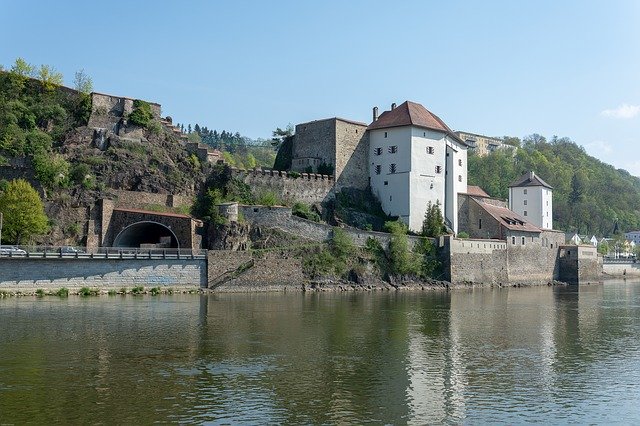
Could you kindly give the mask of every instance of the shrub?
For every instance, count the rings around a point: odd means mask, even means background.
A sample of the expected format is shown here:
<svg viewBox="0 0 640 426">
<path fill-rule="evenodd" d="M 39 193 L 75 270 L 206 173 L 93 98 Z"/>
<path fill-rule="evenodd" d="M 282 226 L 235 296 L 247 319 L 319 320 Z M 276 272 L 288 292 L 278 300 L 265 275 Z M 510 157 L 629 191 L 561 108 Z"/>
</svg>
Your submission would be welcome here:
<svg viewBox="0 0 640 426">
<path fill-rule="evenodd" d="M 150 120 L 146 125 L 147 130 L 148 130 L 153 134 L 158 135 L 161 133 L 162 129 L 162 125 L 156 120 Z"/>
<path fill-rule="evenodd" d="M 470 237 L 468 233 L 464 231 L 462 231 L 458 233 L 457 237 L 461 239 L 468 239 Z"/>
<path fill-rule="evenodd" d="M 140 100 L 134 100 L 133 105 L 133 109 L 131 113 L 128 118 L 129 123 L 143 127 L 147 126 L 148 122 L 153 119 L 153 115 L 150 104 L 144 101 Z"/>
<path fill-rule="evenodd" d="M 333 175 L 334 171 L 334 165 L 330 164 L 323 162 L 323 163 L 319 165 L 317 169 L 317 173 L 323 175 Z"/>
<path fill-rule="evenodd" d="M 68 297 L 69 293 L 69 291 L 68 289 L 63 287 L 64 288 L 60 288 L 55 294 L 60 297 Z"/>
<path fill-rule="evenodd" d="M 108 294 L 109 296 L 113 296 L 117 294 L 116 290 L 112 289 L 110 289 L 109 291 L 108 289 Z"/>
<path fill-rule="evenodd" d="M 33 160 L 36 177 L 42 185 L 50 189 L 67 186 L 70 166 L 68 162 L 59 154 L 50 154 L 40 153 L 35 155 Z"/>
<path fill-rule="evenodd" d="M 292 172 L 288 172 L 288 176 L 291 178 L 297 179 L 297 178 L 301 177 L 301 175 L 300 173 L 295 171 L 290 171 Z"/>
<path fill-rule="evenodd" d="M 153 287 L 150 291 L 151 295 L 155 296 L 161 293 L 161 291 L 160 287 Z"/>
<path fill-rule="evenodd" d="M 311 210 L 310 206 L 304 203 L 300 202 L 295 202 L 292 208 L 292 214 L 305 219 L 311 220 L 315 222 L 320 222 L 320 216 L 315 211 Z"/>
<path fill-rule="evenodd" d="M 337 259 L 342 261 L 346 261 L 348 257 L 354 253 L 356 249 L 353 243 L 347 233 L 343 230 L 339 228 L 333 228 L 333 234 L 332 239 L 330 243 L 331 252 Z"/>
<path fill-rule="evenodd" d="M 90 169 L 88 165 L 84 163 L 77 163 L 72 166 L 70 171 L 70 175 L 71 181 L 77 184 L 82 184 L 90 173 Z"/>
<path fill-rule="evenodd" d="M 42 289 L 37 289 L 35 293 L 37 297 L 43 297 L 45 295 L 45 291 Z"/>
<path fill-rule="evenodd" d="M 144 287 L 142 286 L 137 286 L 133 288 L 132 287 L 131 293 L 134 294 L 142 294 L 144 291 Z"/>
<path fill-rule="evenodd" d="M 261 193 L 256 201 L 257 204 L 260 205 L 269 206 L 273 206 L 277 204 L 281 204 L 279 202 L 278 196 L 272 191 L 268 191 Z"/>
<path fill-rule="evenodd" d="M 83 287 L 79 290 L 78 294 L 81 296 L 90 296 L 92 293 L 91 289 L 90 289 L 87 287 Z"/>
</svg>

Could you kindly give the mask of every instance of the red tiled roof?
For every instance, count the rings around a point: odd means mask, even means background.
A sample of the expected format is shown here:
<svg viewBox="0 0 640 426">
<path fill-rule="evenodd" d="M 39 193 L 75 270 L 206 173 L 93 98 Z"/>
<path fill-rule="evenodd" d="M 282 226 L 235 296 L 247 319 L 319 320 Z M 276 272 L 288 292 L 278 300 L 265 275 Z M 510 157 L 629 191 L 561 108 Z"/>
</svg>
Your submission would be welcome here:
<svg viewBox="0 0 640 426">
<path fill-rule="evenodd" d="M 452 133 L 451 129 L 438 117 L 419 104 L 410 101 L 406 101 L 392 110 L 383 112 L 378 119 L 369 125 L 368 130 L 395 127 L 411 125 L 447 133 Z"/>
<path fill-rule="evenodd" d="M 490 196 L 480 187 L 479 186 L 467 185 L 467 190 L 466 194 L 473 196 L 475 196 L 485 198 L 490 198 Z"/>
<path fill-rule="evenodd" d="M 522 217 L 507 208 L 485 203 L 482 201 L 473 199 L 477 204 L 491 216 L 498 221 L 501 225 L 510 230 L 519 231 L 539 233 L 542 232 L 541 229 L 528 222 Z"/>
<path fill-rule="evenodd" d="M 373 122 L 368 126 L 367 130 L 371 130 L 388 128 L 406 126 L 414 126 L 445 133 L 457 141 L 467 145 L 464 141 L 459 138 L 440 118 L 428 110 L 420 104 L 410 101 L 406 101 L 393 109 L 382 113 L 377 120 Z"/>
<path fill-rule="evenodd" d="M 193 219 L 191 216 L 182 214 L 174 213 L 169 213 L 153 211 L 150 211 L 138 209 L 115 208 L 114 207 L 114 211 L 119 211 L 124 212 L 135 213 L 155 215 L 162 216 L 173 217 Z"/>
</svg>

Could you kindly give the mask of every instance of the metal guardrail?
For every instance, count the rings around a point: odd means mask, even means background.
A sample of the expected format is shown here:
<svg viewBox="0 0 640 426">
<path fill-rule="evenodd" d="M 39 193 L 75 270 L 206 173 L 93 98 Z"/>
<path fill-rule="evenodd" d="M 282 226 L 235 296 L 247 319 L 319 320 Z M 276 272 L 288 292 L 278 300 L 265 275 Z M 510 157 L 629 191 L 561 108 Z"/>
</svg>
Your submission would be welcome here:
<svg viewBox="0 0 640 426">
<path fill-rule="evenodd" d="M 189 249 L 165 248 L 134 248 L 112 247 L 102 247 L 94 249 L 85 250 L 81 248 L 69 247 L 41 246 L 8 246 L 4 245 L 0 247 L 0 258 L 60 258 L 71 259 L 75 258 L 80 259 L 205 259 L 207 254 L 206 250 L 199 249 L 195 250 Z"/>
</svg>

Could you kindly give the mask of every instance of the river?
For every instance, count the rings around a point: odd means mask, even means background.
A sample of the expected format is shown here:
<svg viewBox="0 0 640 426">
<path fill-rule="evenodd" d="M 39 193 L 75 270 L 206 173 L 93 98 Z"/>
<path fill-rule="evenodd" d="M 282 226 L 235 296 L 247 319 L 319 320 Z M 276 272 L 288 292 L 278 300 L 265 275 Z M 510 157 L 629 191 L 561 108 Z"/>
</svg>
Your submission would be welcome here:
<svg viewBox="0 0 640 426">
<path fill-rule="evenodd" d="M 101 423 L 133 424 L 150 422 L 259 424 L 270 423 L 380 423 L 403 424 L 448 423 L 586 423 L 640 423 L 640 282 L 611 281 L 601 285 L 574 287 L 545 287 L 422 292 L 253 294 L 70 297 L 66 299 L 21 297 L 0 299 L 0 424 Z"/>
</svg>

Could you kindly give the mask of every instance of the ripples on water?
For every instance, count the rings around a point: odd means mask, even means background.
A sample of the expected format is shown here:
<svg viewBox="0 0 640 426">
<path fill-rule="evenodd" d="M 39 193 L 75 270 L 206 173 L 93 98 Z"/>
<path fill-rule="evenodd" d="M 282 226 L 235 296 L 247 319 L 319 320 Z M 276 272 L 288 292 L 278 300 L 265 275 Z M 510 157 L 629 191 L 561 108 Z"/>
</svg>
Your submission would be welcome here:
<svg viewBox="0 0 640 426">
<path fill-rule="evenodd" d="M 137 423 L 141 422 L 218 423 L 394 423 L 581 423 L 640 422 L 640 375 L 640 283 L 611 282 L 604 285 L 582 287 L 479 290 L 444 293 L 262 294 L 240 295 L 73 298 L 14 298 L 0 301 L 0 423 Z"/>
</svg>

